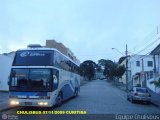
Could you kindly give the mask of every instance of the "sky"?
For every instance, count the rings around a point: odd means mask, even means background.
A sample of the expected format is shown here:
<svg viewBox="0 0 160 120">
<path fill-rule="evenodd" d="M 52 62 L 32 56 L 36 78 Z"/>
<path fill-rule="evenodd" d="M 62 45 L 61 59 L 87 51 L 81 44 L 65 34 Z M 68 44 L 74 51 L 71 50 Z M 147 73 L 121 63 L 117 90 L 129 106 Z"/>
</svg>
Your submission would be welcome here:
<svg viewBox="0 0 160 120">
<path fill-rule="evenodd" d="M 159 39 L 155 42 L 155 37 L 157 33 L 157 25 L 160 29 L 160 0 L 0 0 L 0 54 L 17 50 L 17 49 L 26 48 L 28 44 L 38 44 L 45 45 L 45 41 L 49 39 L 53 39 L 57 41 L 62 43 L 73 51 L 73 52 L 77 57 L 82 62 L 86 60 L 92 60 L 96 62 L 100 59 L 110 59 L 116 62 L 124 54 L 125 56 L 125 47 L 127 43 L 129 54 L 135 54 L 147 46 L 150 46 L 138 54 L 145 54 L 149 51 L 151 51 L 154 47 L 160 43 Z M 150 45 L 153 41 L 155 45 Z M 112 48 L 116 48 L 116 50 L 112 50 Z"/>
</svg>

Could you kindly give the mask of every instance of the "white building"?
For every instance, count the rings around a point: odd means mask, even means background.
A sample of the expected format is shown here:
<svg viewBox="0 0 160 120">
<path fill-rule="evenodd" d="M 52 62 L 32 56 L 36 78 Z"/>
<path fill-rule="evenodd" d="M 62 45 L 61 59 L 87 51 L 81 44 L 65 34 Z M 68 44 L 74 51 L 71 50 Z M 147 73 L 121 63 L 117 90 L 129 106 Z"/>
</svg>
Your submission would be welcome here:
<svg viewBox="0 0 160 120">
<path fill-rule="evenodd" d="M 153 76 L 153 71 L 154 67 L 153 62 L 153 56 L 151 55 L 146 56 L 142 55 L 133 55 L 128 57 L 128 82 L 129 88 L 133 86 L 141 85 L 142 86 L 146 86 L 146 81 L 147 77 L 148 77 L 152 78 Z M 121 77 L 123 78 L 119 81 L 122 82 L 124 83 L 122 84 L 126 84 L 126 73 Z M 126 67 L 126 59 L 120 64 Z"/>
<path fill-rule="evenodd" d="M 149 78 L 153 78 L 153 71 L 154 67 L 153 56 L 151 55 L 143 56 L 145 55 L 135 55 L 129 59 L 129 64 L 128 68 L 130 73 L 129 81 L 130 81 L 134 82 L 132 84 L 133 86 L 140 85 L 146 87 L 147 85 L 146 79 L 147 80 Z"/>
<path fill-rule="evenodd" d="M 153 58 L 154 64 L 154 69 L 153 73 L 154 71 L 153 78 L 148 79 L 147 82 L 147 86 L 153 91 L 157 93 L 160 93 L 160 88 L 157 88 L 153 83 L 154 81 L 158 81 L 160 78 L 160 44 L 153 50 L 152 50 L 150 54 L 154 56 Z"/>
<path fill-rule="evenodd" d="M 14 55 L 14 53 L 11 53 L 7 54 L 1 54 L 0 57 L 0 90 L 5 91 L 9 90 L 8 83 L 8 79 L 10 72 L 11 67 Z"/>
</svg>

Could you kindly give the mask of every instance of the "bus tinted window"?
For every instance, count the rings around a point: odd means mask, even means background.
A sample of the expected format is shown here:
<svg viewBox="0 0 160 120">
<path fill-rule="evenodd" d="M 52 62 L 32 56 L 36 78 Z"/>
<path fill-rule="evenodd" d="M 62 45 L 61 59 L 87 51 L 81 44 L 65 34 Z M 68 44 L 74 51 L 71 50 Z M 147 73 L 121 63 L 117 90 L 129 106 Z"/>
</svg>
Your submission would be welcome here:
<svg viewBox="0 0 160 120">
<path fill-rule="evenodd" d="M 16 54 L 16 56 L 13 63 L 13 66 L 48 66 L 53 65 L 53 52 L 49 51 L 18 51 Z"/>
<path fill-rule="evenodd" d="M 67 58 L 56 51 L 55 50 L 54 57 L 54 63 L 55 67 L 57 67 L 64 70 L 71 72 L 79 74 L 78 73 L 78 66 L 72 62 Z"/>
<path fill-rule="evenodd" d="M 36 91 L 50 91 L 52 88 L 52 80 L 51 75 L 52 77 L 51 70 L 49 69 L 24 69 L 18 68 L 20 69 L 12 69 L 11 72 L 10 81 L 11 79 L 10 90 L 11 91 L 33 91 L 31 92 Z"/>
</svg>

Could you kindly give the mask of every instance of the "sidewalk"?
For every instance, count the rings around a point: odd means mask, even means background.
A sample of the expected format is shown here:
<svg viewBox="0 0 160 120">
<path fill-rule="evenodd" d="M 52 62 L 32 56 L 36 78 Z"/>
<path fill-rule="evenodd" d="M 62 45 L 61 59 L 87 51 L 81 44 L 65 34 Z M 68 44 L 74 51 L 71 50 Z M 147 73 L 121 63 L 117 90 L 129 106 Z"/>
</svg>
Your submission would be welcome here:
<svg viewBox="0 0 160 120">
<path fill-rule="evenodd" d="M 0 91 L 0 111 L 4 110 L 5 109 L 9 108 L 9 92 L 4 92 Z"/>
<path fill-rule="evenodd" d="M 151 98 L 151 103 L 156 106 L 160 108 L 160 94 L 157 94 L 151 91 L 150 90 Z M 119 89 L 120 89 L 126 92 L 126 88 L 125 85 L 121 84 L 117 84 L 116 86 L 113 82 L 110 82 L 111 84 L 112 85 Z M 108 82 L 108 81 L 107 80 L 107 82 Z"/>
<path fill-rule="evenodd" d="M 151 94 L 151 101 L 155 106 L 160 107 L 160 94 L 155 94 L 157 93 L 150 92 Z"/>
</svg>

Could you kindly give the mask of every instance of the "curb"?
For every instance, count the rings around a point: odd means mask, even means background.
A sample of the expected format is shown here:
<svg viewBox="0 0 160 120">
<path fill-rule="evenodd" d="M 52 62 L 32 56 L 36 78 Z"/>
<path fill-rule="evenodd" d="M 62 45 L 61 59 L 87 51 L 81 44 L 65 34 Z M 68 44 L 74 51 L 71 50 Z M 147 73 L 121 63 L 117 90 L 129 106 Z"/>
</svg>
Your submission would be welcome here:
<svg viewBox="0 0 160 120">
<path fill-rule="evenodd" d="M 151 104 L 154 106 L 159 108 L 160 110 L 160 105 L 157 104 L 152 101 L 151 100 Z"/>
<path fill-rule="evenodd" d="M 14 106 L 16 107 L 8 107 L 0 110 L 0 112 L 2 112 L 16 108 L 18 108 L 18 106 Z"/>
</svg>

